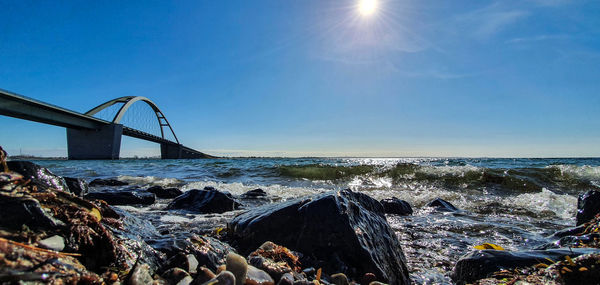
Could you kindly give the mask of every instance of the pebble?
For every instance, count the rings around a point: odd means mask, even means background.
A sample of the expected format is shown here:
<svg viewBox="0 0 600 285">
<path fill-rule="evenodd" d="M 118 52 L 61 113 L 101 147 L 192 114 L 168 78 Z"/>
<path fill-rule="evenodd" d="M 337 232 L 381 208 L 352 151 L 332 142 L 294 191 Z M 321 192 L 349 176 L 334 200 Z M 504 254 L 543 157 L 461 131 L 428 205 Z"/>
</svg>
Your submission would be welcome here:
<svg viewBox="0 0 600 285">
<path fill-rule="evenodd" d="M 192 280 L 191 276 L 183 269 L 176 267 L 174 267 L 164 272 L 161 277 L 163 277 L 168 283 L 169 284 L 189 284 L 193 281 Z M 185 283 L 184 279 L 186 279 Z"/>
<path fill-rule="evenodd" d="M 371 273 L 365 273 L 362 278 L 361 283 L 362 284 L 370 284 L 370 282 L 376 281 L 377 278 L 376 278 L 375 274 Z"/>
<path fill-rule="evenodd" d="M 197 268 L 199 264 L 198 260 L 197 260 L 193 254 L 189 254 L 185 257 L 187 257 L 189 267 L 188 272 L 191 274 L 193 274 L 197 273 Z"/>
<path fill-rule="evenodd" d="M 369 285 L 386 285 L 388 284 L 377 281 L 372 281 L 374 282 L 370 282 Z"/>
<path fill-rule="evenodd" d="M 62 251 L 65 247 L 65 243 L 64 238 L 58 235 L 55 235 L 48 238 L 38 241 L 38 244 L 40 247 L 56 251 Z"/>
<path fill-rule="evenodd" d="M 284 273 L 281 278 L 277 284 L 278 285 L 293 285 L 294 283 L 294 276 L 290 273 Z"/>
<path fill-rule="evenodd" d="M 236 285 L 243 285 L 247 275 L 248 269 L 248 265 L 245 258 L 235 253 L 231 252 L 226 256 L 226 270 L 230 272 L 235 276 L 236 280 Z"/>
<path fill-rule="evenodd" d="M 224 272 L 219 273 L 216 277 L 202 284 L 203 285 L 235 285 L 236 283 L 236 279 L 232 272 L 226 271 L 222 271 Z"/>
<path fill-rule="evenodd" d="M 245 284 L 248 285 L 273 285 L 275 284 L 273 278 L 268 274 L 264 271 L 257 268 L 253 266 L 249 265 L 248 267 Z"/>
<path fill-rule="evenodd" d="M 150 268 L 148 264 L 142 263 L 144 264 L 137 264 L 131 273 L 128 284 L 135 285 L 144 285 L 153 283 L 153 279 L 150 273 Z"/>
<path fill-rule="evenodd" d="M 331 280 L 333 284 L 340 285 L 349 285 L 349 283 L 348 279 L 346 275 L 342 273 L 338 273 L 331 275 Z"/>
<path fill-rule="evenodd" d="M 203 266 L 199 268 L 198 268 L 196 277 L 195 278 L 193 283 L 196 284 L 202 284 L 216 277 L 216 275 L 209 269 Z"/>
</svg>

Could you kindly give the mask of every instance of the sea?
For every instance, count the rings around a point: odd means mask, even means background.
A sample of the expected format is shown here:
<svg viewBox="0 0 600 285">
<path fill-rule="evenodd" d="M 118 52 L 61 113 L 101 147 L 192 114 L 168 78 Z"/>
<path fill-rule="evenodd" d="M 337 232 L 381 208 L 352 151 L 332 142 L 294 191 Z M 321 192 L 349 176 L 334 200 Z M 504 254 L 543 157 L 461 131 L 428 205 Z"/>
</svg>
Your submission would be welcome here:
<svg viewBox="0 0 600 285">
<path fill-rule="evenodd" d="M 274 202 L 345 188 L 361 192 L 378 200 L 394 197 L 407 201 L 413 206 L 414 214 L 410 216 L 385 215 L 396 233 L 407 259 L 412 281 L 417 284 L 451 284 L 450 273 L 456 261 L 473 250 L 473 246 L 484 243 L 492 243 L 509 250 L 533 249 L 552 242 L 551 235 L 558 230 L 574 226 L 578 195 L 589 190 L 600 189 L 600 158 L 372 158 L 224 158 L 225 159 L 177 160 L 124 159 L 111 161 L 84 161 L 44 160 L 34 161 L 58 175 L 83 178 L 89 181 L 98 178 L 115 178 L 131 184 L 125 187 L 146 188 L 151 186 L 178 187 L 184 191 L 210 186 L 237 195 L 259 188 L 267 192 Z M 150 206 L 119 206 L 119 208 L 150 222 L 162 233 L 203 233 L 225 225 L 238 211 L 221 214 L 199 215 L 163 210 L 169 200 L 161 200 Z M 436 198 L 441 198 L 460 208 L 460 212 L 440 212 L 425 205 Z"/>
</svg>

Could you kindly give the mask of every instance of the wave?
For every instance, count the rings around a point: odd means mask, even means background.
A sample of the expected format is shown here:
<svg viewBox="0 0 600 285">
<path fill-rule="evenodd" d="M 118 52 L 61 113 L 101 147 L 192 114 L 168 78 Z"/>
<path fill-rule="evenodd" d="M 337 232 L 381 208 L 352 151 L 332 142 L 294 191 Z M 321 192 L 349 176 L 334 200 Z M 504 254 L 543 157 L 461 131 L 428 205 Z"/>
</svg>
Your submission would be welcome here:
<svg viewBox="0 0 600 285">
<path fill-rule="evenodd" d="M 314 180 L 347 181 L 349 186 L 382 187 L 405 186 L 416 183 L 423 183 L 451 189 L 477 189 L 526 192 L 541 192 L 544 188 L 567 193 L 573 193 L 591 189 L 600 189 L 600 167 L 567 165 L 554 165 L 541 168 L 488 168 L 469 165 L 447 166 L 440 166 L 420 165 L 408 163 L 400 163 L 393 166 L 364 165 L 342 166 L 337 166 L 322 164 L 316 164 L 293 166 L 281 166 L 277 167 L 278 175 L 290 178 Z"/>
</svg>

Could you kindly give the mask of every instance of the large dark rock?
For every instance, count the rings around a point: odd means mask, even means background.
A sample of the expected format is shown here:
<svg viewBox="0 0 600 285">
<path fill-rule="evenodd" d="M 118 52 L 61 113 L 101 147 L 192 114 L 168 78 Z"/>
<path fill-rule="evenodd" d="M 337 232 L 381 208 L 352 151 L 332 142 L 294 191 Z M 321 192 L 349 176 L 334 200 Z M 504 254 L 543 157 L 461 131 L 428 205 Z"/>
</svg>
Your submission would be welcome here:
<svg viewBox="0 0 600 285">
<path fill-rule="evenodd" d="M 252 251 L 266 241 L 271 241 L 304 254 L 303 266 L 323 267 L 326 272 L 343 272 L 351 276 L 356 277 L 368 272 L 375 273 L 379 280 L 395 284 L 410 284 L 406 261 L 399 242 L 385 218 L 382 205 L 377 201 L 364 194 L 352 192 L 351 190 L 340 190 L 305 198 L 296 199 L 281 203 L 265 205 L 246 212 L 234 218 L 228 225 L 230 237 L 245 253 Z"/>
<path fill-rule="evenodd" d="M 488 277 L 492 273 L 505 269 L 509 270 L 517 268 L 524 268 L 532 266 L 539 263 L 548 263 L 547 258 L 556 261 L 564 259 L 567 255 L 573 258 L 582 254 L 595 253 L 600 253 L 600 249 L 584 248 L 563 248 L 561 249 L 537 250 L 513 252 L 509 251 L 489 250 L 478 250 L 471 253 L 462 258 L 457 262 L 451 275 L 452 280 L 459 284 L 471 283 L 477 280 Z"/>
<path fill-rule="evenodd" d="M 248 199 L 263 198 L 269 195 L 262 189 L 258 188 L 253 190 L 248 191 L 240 196 L 242 198 Z"/>
<path fill-rule="evenodd" d="M 70 192 L 78 196 L 83 196 L 89 192 L 89 187 L 87 182 L 83 179 L 79 178 L 63 177 L 67 185 Z"/>
<path fill-rule="evenodd" d="M 164 188 L 161 186 L 157 185 L 151 187 L 146 190 L 148 192 L 153 193 L 159 198 L 165 199 L 169 199 L 177 197 L 183 194 L 183 193 L 180 189 L 176 188 Z"/>
<path fill-rule="evenodd" d="M 386 214 L 407 215 L 412 215 L 413 211 L 412 208 L 409 203 L 403 200 L 401 200 L 395 197 L 392 198 L 384 199 L 379 202 L 384 206 L 384 211 Z"/>
<path fill-rule="evenodd" d="M 61 191 L 70 192 L 67 184 L 63 178 L 59 176 L 54 174 L 49 170 L 34 163 L 27 161 L 8 161 L 7 164 L 10 170 L 20 174 L 26 179 L 24 180 L 31 179 L 30 185 L 35 185 L 43 189 L 50 188 L 57 189 Z"/>
<path fill-rule="evenodd" d="M 84 196 L 87 199 L 94 199 L 107 201 L 106 202 L 111 205 L 129 205 L 136 204 L 149 205 L 154 203 L 157 197 L 152 193 L 136 191 L 131 191 L 123 190 L 121 191 L 110 191 L 89 193 Z"/>
<path fill-rule="evenodd" d="M 89 184 L 89 186 L 124 186 L 129 184 L 126 182 L 120 181 L 116 179 L 93 179 Z"/>
<path fill-rule="evenodd" d="M 166 209 L 180 209 L 198 213 L 221 213 L 234 210 L 238 208 L 240 204 L 236 202 L 230 193 L 225 192 L 221 192 L 212 187 L 205 187 L 203 190 L 193 189 L 186 192 L 176 198 L 167 205 Z"/>
<path fill-rule="evenodd" d="M 591 190 L 579 195 L 577 204 L 578 210 L 576 216 L 576 225 L 580 225 L 585 223 L 589 221 L 597 215 L 600 211 L 600 192 L 595 190 Z"/>
<path fill-rule="evenodd" d="M 438 211 L 447 212 L 456 212 L 460 210 L 457 208 L 449 202 L 446 201 L 440 198 L 437 198 L 427 204 L 427 207 L 431 207 Z"/>
</svg>

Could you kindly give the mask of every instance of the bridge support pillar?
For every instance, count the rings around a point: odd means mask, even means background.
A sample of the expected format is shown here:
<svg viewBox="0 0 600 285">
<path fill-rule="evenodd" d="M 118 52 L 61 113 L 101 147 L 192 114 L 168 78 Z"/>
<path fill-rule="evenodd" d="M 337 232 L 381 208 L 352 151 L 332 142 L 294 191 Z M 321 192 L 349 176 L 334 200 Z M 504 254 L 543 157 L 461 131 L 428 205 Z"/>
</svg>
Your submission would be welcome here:
<svg viewBox="0 0 600 285">
<path fill-rule="evenodd" d="M 123 125 L 119 124 L 112 124 L 101 127 L 99 130 L 84 130 L 67 128 L 68 159 L 78 160 L 89 159 L 119 159 L 121 139 L 123 132 Z"/>
<path fill-rule="evenodd" d="M 182 153 L 183 149 L 182 145 L 178 144 L 170 143 L 162 143 L 160 144 L 161 148 L 161 159 L 181 159 L 182 157 Z"/>
</svg>

